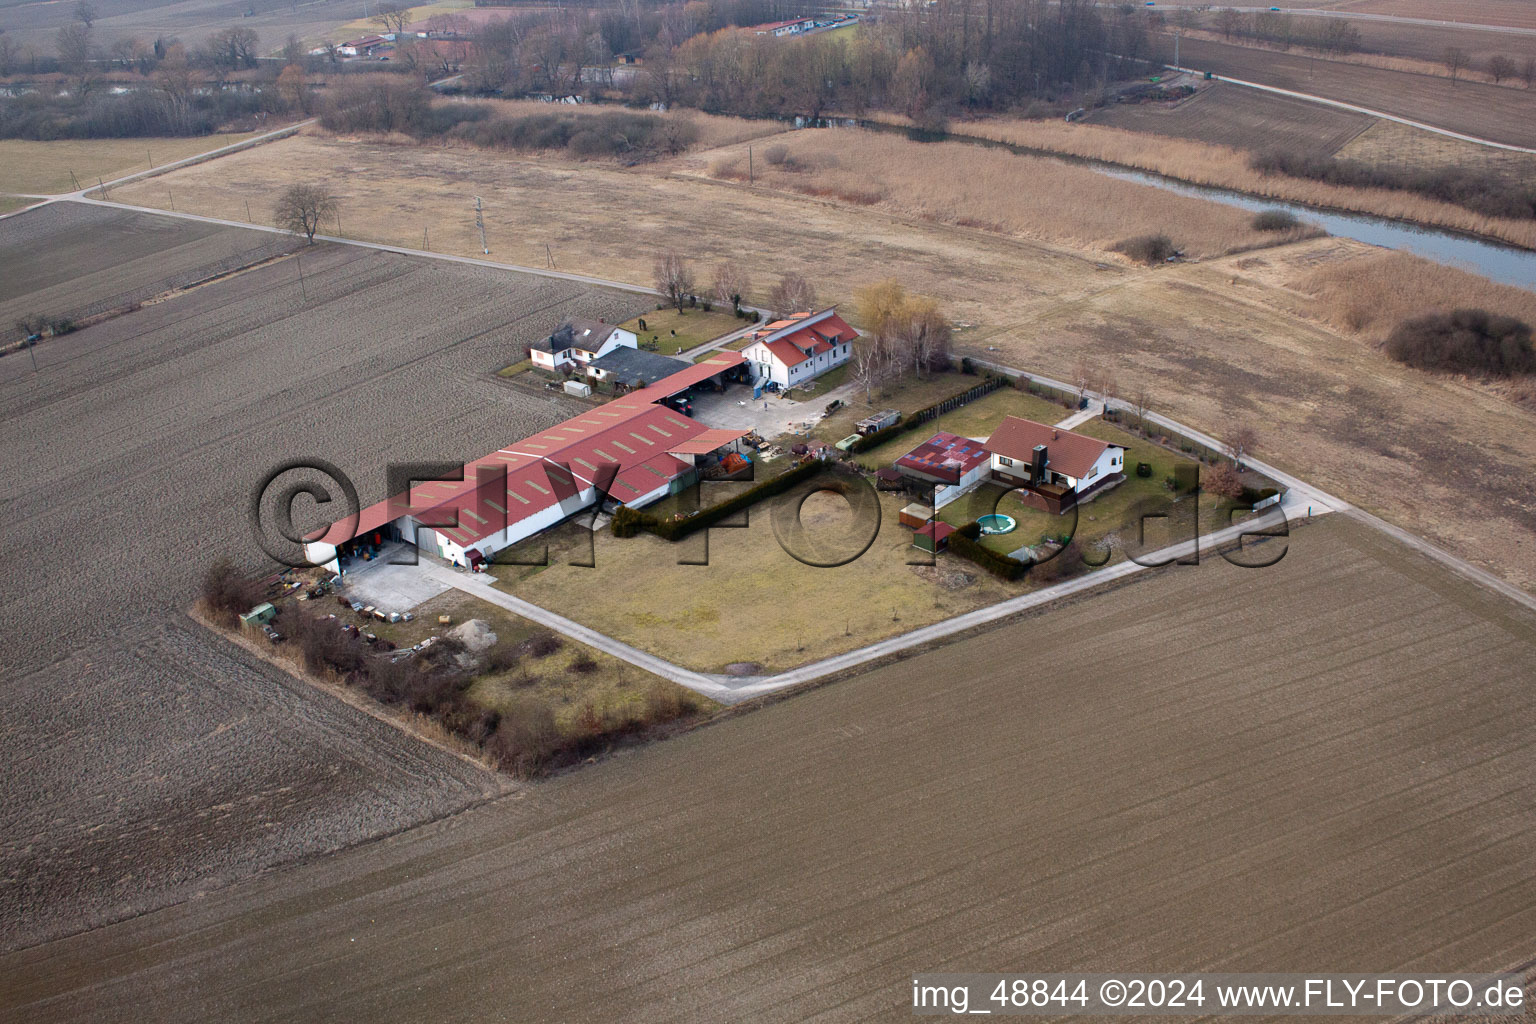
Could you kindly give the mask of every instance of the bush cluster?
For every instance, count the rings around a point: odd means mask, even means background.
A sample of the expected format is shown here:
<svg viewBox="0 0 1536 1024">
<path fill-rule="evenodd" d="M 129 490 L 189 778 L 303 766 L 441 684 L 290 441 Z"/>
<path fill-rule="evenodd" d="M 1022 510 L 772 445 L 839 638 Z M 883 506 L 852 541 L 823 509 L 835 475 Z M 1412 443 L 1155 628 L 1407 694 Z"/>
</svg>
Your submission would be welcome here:
<svg viewBox="0 0 1536 1024">
<path fill-rule="evenodd" d="M 1160 234 L 1150 235 L 1138 236 L 1118 242 L 1111 246 L 1111 250 L 1125 255 L 1137 261 L 1150 265 L 1154 265 L 1165 261 L 1176 254 L 1175 245 L 1168 236 Z"/>
<path fill-rule="evenodd" d="M 1254 216 L 1251 223 L 1255 230 L 1274 232 L 1291 230 L 1300 226 L 1301 222 L 1296 216 L 1288 211 L 1279 209 L 1261 211 Z"/>
<path fill-rule="evenodd" d="M 1372 164 L 1360 161 L 1297 153 L 1267 152 L 1255 156 L 1249 163 L 1252 168 L 1264 174 L 1281 174 L 1345 186 L 1384 188 L 1410 192 L 1457 205 L 1488 216 L 1528 219 L 1536 216 L 1536 189 L 1504 179 L 1497 174 L 1466 167 L 1415 168 Z"/>
<path fill-rule="evenodd" d="M 201 595 L 206 611 L 216 622 L 227 627 L 235 625 L 239 616 L 264 601 L 263 589 L 260 584 L 241 573 L 229 559 L 221 558 L 213 563 L 204 574 Z"/>
<path fill-rule="evenodd" d="M 528 151 L 563 150 L 575 158 L 611 157 L 641 160 L 682 152 L 698 138 L 698 128 L 690 121 L 628 111 L 606 111 L 595 114 L 552 112 L 505 118 L 485 119 L 457 126 L 451 134 L 480 146 Z"/>
<path fill-rule="evenodd" d="M 1404 321 L 1391 332 L 1385 343 L 1386 352 L 1396 360 L 1421 369 L 1504 377 L 1536 371 L 1536 357 L 1533 353 L 1531 327 L 1516 318 L 1495 315 L 1481 309 L 1462 309 L 1444 313 L 1437 313 Z"/>
</svg>

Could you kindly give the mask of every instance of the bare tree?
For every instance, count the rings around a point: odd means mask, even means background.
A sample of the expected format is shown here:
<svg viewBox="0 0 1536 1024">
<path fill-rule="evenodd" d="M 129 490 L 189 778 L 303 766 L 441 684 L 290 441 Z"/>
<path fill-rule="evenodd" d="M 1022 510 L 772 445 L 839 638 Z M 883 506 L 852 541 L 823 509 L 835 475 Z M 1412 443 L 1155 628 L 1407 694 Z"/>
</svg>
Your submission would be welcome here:
<svg viewBox="0 0 1536 1024">
<path fill-rule="evenodd" d="M 928 371 L 943 367 L 948 363 L 952 329 L 947 319 L 940 313 L 936 300 L 922 296 L 912 296 L 905 305 L 898 333 L 907 361 L 919 376 Z"/>
<path fill-rule="evenodd" d="M 88 69 L 93 47 L 91 27 L 79 21 L 64 25 L 58 30 L 55 39 L 57 55 L 60 63 L 68 74 L 83 76 Z"/>
<path fill-rule="evenodd" d="M 769 303 L 775 312 L 786 315 L 796 312 L 812 310 L 816 302 L 815 287 L 807 280 L 794 272 L 785 272 L 769 295 Z"/>
<path fill-rule="evenodd" d="M 715 270 L 712 283 L 714 297 L 721 305 L 730 304 L 736 309 L 740 308 L 742 299 L 750 284 L 747 274 L 740 264 L 733 261 L 726 261 L 719 264 Z"/>
<path fill-rule="evenodd" d="M 1086 358 L 1080 358 L 1075 362 L 1072 372 L 1072 382 L 1080 400 L 1086 397 L 1094 381 L 1096 371 L 1093 363 Z"/>
<path fill-rule="evenodd" d="M 673 250 L 658 256 L 653 269 L 655 289 L 669 301 L 681 315 L 685 301 L 694 288 L 693 271 L 686 258 Z"/>
<path fill-rule="evenodd" d="M 326 39 L 321 42 L 320 47 L 324 52 L 329 63 L 334 64 L 340 64 L 340 44 L 330 39 Z"/>
<path fill-rule="evenodd" d="M 256 67 L 259 38 L 254 30 L 241 27 L 234 27 L 220 31 L 209 39 L 208 44 L 211 56 L 216 68 L 227 68 Z"/>
<path fill-rule="evenodd" d="M 19 49 L 13 39 L 6 33 L 4 29 L 0 29 L 0 77 L 5 77 L 12 74 L 19 60 Z"/>
<path fill-rule="evenodd" d="M 177 42 L 166 48 L 165 54 L 156 71 L 156 83 L 164 98 L 167 121 L 174 134 L 189 134 L 191 127 L 191 101 L 193 93 L 193 75 L 183 47 Z"/>
<path fill-rule="evenodd" d="M 1536 85 L 1536 57 L 1529 57 L 1522 67 L 1520 75 L 1527 89 L 1529 89 Z"/>
<path fill-rule="evenodd" d="M 1467 52 L 1457 47 L 1452 46 L 1445 49 L 1441 57 L 1442 62 L 1447 68 L 1450 73 L 1450 78 L 1454 84 L 1461 72 L 1467 69 L 1471 63 L 1471 59 Z"/>
<path fill-rule="evenodd" d="M 322 186 L 302 183 L 290 186 L 282 192 L 274 208 L 274 221 L 277 226 L 293 232 L 304 234 L 311 246 L 323 218 L 334 215 L 338 209 L 338 200 Z"/>
<path fill-rule="evenodd" d="M 1256 432 L 1250 424 L 1244 421 L 1234 421 L 1227 430 L 1225 444 L 1227 451 L 1240 471 L 1243 467 L 1243 462 L 1257 442 Z"/>
<path fill-rule="evenodd" d="M 852 345 L 852 376 L 855 383 L 863 387 L 866 394 L 866 402 L 872 402 L 874 392 L 882 390 L 898 361 L 894 359 L 888 340 L 871 332 L 856 339 Z"/>
<path fill-rule="evenodd" d="M 392 32 L 398 35 L 405 31 L 405 26 L 409 23 L 411 11 L 409 7 L 394 0 L 385 0 L 377 5 L 375 15 L 372 20 L 381 27 L 382 31 L 386 33 Z"/>
<path fill-rule="evenodd" d="M 1151 403 L 1151 396 L 1146 384 L 1138 381 L 1126 398 L 1138 419 L 1138 427 L 1144 436 L 1147 431 L 1147 424 L 1146 419 Z"/>
<path fill-rule="evenodd" d="M 1505 78 L 1513 78 L 1517 71 L 1514 61 L 1507 57 L 1500 55 L 1496 55 L 1488 59 L 1486 66 L 1486 71 L 1495 84 L 1499 84 Z"/>
<path fill-rule="evenodd" d="M 92 28 L 98 16 L 95 6 L 87 0 L 78 0 L 72 10 L 74 20 L 82 24 L 87 28 Z"/>
</svg>

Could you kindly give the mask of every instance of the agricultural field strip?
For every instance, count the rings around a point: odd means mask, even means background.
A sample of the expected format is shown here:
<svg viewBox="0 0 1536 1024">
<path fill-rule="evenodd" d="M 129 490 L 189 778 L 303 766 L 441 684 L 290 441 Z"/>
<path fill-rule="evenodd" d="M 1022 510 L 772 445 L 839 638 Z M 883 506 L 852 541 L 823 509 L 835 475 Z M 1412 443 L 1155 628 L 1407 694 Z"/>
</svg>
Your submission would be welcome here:
<svg viewBox="0 0 1536 1024">
<path fill-rule="evenodd" d="M 92 192 L 98 192 L 146 178 L 156 176 L 212 159 L 296 134 L 301 129 L 318 121 L 316 117 L 262 135 L 167 163 L 161 166 L 137 172 L 68 193 L 56 194 L 7 193 L 18 197 L 43 200 L 48 203 L 64 200 L 92 201 L 86 197 Z M 236 226 L 266 230 L 257 225 L 242 224 L 231 222 Z"/>
<path fill-rule="evenodd" d="M 1212 73 L 1214 80 L 1291 98 L 1297 99 L 1351 112 L 1364 114 L 1442 136 L 1491 148 L 1525 154 L 1536 154 L 1536 148 L 1526 147 L 1497 142 L 1439 127 L 1381 111 L 1320 96 L 1262 84 Z M 1167 68 L 1189 74 L 1202 74 L 1196 69 L 1169 64 Z"/>
<path fill-rule="evenodd" d="M 1489 29 L 1504 33 L 1523 35 L 1536 35 L 1536 28 L 1509 26 L 1457 19 L 1443 20 L 1352 11 L 1347 9 L 1300 8 L 1287 6 L 1285 13 L 1313 17 L 1323 17 L 1437 27 L 1473 27 Z M 1269 6 L 1232 7 L 1231 9 L 1247 13 L 1265 13 L 1274 9 Z"/>
</svg>

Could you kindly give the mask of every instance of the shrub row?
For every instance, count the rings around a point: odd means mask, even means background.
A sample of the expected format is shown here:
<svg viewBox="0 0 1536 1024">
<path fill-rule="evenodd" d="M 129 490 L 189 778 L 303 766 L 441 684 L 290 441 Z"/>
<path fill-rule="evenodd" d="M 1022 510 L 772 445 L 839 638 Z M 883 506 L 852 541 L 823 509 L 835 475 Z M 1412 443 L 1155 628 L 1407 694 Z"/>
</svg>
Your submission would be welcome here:
<svg viewBox="0 0 1536 1024">
<path fill-rule="evenodd" d="M 645 531 L 669 541 L 679 540 L 728 516 L 746 509 L 766 498 L 783 492 L 795 485 L 820 473 L 825 468 L 820 462 L 813 460 L 790 469 L 779 475 L 759 483 L 735 496 L 681 520 L 661 518 L 645 511 L 622 506 L 616 511 L 610 527 L 616 537 L 627 538 Z"/>
<path fill-rule="evenodd" d="M 1281 174 L 1344 186 L 1384 188 L 1414 193 L 1457 205 L 1488 216 L 1528 219 L 1536 216 L 1536 189 L 1507 180 L 1494 173 L 1462 167 L 1416 168 L 1381 165 L 1302 153 L 1268 152 L 1253 156 L 1249 166 L 1263 174 Z"/>
</svg>

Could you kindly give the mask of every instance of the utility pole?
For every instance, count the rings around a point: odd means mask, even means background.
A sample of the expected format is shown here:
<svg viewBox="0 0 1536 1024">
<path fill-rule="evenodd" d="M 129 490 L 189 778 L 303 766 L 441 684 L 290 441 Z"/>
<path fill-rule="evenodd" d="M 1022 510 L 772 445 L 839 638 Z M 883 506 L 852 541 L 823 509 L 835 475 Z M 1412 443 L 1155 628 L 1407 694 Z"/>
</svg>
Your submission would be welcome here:
<svg viewBox="0 0 1536 1024">
<path fill-rule="evenodd" d="M 483 206 L 481 197 L 475 196 L 476 210 L 476 225 L 479 231 L 483 254 L 488 255 L 489 251 L 486 241 L 485 229 L 483 217 Z"/>
<path fill-rule="evenodd" d="M 173 195 L 172 190 L 168 188 L 167 191 L 171 211 L 175 213 L 174 199 Z"/>
<path fill-rule="evenodd" d="M 248 222 L 255 222 L 251 213 L 248 197 L 244 202 L 247 214 Z"/>
<path fill-rule="evenodd" d="M 302 269 L 302 257 L 296 254 L 296 263 L 298 270 L 299 279 L 301 286 L 301 294 L 305 303 L 307 303 L 307 289 L 305 285 Z"/>
<path fill-rule="evenodd" d="M 546 247 L 547 263 L 549 268 L 553 269 L 555 265 L 552 257 L 552 253 L 547 242 Z"/>
<path fill-rule="evenodd" d="M 70 172 L 72 180 L 75 186 L 76 192 L 81 191 L 81 187 L 72 169 Z"/>
<path fill-rule="evenodd" d="M 753 184 L 754 182 L 753 153 L 751 144 L 749 146 L 749 185 Z"/>
<path fill-rule="evenodd" d="M 428 232 L 428 228 L 424 225 L 423 234 L 423 251 L 429 251 Z"/>
</svg>

